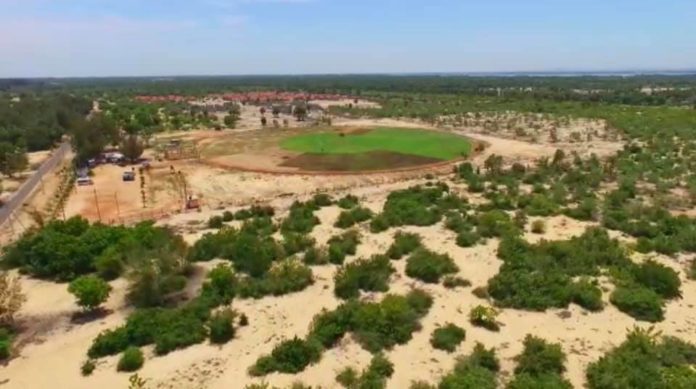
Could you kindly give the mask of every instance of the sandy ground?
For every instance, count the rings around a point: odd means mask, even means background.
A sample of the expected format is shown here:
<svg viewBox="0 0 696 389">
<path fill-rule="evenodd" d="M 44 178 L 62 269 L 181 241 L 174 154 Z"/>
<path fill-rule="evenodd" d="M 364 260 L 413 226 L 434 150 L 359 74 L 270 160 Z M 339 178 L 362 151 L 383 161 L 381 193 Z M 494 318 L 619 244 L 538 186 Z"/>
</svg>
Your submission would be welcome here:
<svg viewBox="0 0 696 389">
<path fill-rule="evenodd" d="M 608 349 L 622 342 L 627 332 L 635 326 L 647 327 L 610 306 L 600 313 L 587 313 L 575 305 L 566 310 L 550 310 L 544 313 L 533 313 L 507 309 L 498 317 L 503 326 L 498 334 L 469 325 L 467 315 L 472 307 L 486 302 L 475 297 L 470 290 L 486 283 L 498 270 L 501 263 L 496 257 L 497 241 L 492 239 L 484 245 L 466 249 L 455 246 L 455 234 L 438 226 L 427 227 L 410 227 L 403 229 L 421 234 L 428 249 L 450 253 L 460 267 L 460 276 L 471 281 L 472 287 L 450 290 L 438 285 L 425 285 L 406 277 L 404 273 L 405 261 L 394 262 L 398 273 L 392 277 L 391 292 L 404 293 L 414 287 L 424 288 L 434 296 L 435 302 L 430 312 L 422 321 L 423 327 L 408 344 L 395 347 L 386 354 L 395 366 L 395 374 L 389 381 L 388 388 L 405 388 L 414 380 L 436 381 L 451 369 L 457 355 L 468 353 L 477 341 L 496 348 L 501 359 L 504 376 L 509 376 L 514 366 L 513 357 L 520 352 L 523 338 L 530 333 L 561 344 L 568 356 L 567 375 L 576 388 L 583 387 L 585 367 Z M 162 357 L 153 357 L 151 348 L 146 348 L 147 361 L 140 373 L 153 388 L 241 388 L 248 384 L 264 382 L 283 387 L 297 380 L 326 388 L 335 388 L 335 374 L 345 366 L 366 367 L 371 356 L 347 336 L 336 348 L 324 353 L 320 362 L 295 376 L 275 374 L 257 380 L 246 375 L 247 368 L 260 356 L 267 353 L 282 339 L 306 335 L 313 316 L 325 309 L 334 309 L 340 302 L 333 295 L 333 276 L 337 267 L 330 265 L 314 268 L 316 283 L 302 292 L 282 297 L 270 297 L 259 300 L 236 300 L 232 307 L 250 318 L 250 326 L 239 329 L 234 340 L 221 347 L 202 344 Z M 8 388 L 49 388 L 59 381 L 62 387 L 79 388 L 125 388 L 128 375 L 115 372 L 116 357 L 103 359 L 92 377 L 80 377 L 79 369 L 92 340 L 100 331 L 120 325 L 128 313 L 123 307 L 124 281 L 113 283 L 115 291 L 106 306 L 114 312 L 104 318 L 85 324 L 74 324 L 69 319 L 77 309 L 64 285 L 27 279 L 22 280 L 29 299 L 19 319 L 27 328 L 19 343 L 23 345 L 19 356 L 0 371 L 0 381 Z M 678 270 L 684 281 L 684 298 L 667 304 L 667 320 L 654 326 L 666 334 L 679 336 L 692 342 L 696 341 L 696 284 L 687 280 L 681 266 L 673 259 L 658 257 L 660 261 Z M 438 326 L 450 322 L 467 329 L 467 338 L 453 354 L 432 349 L 429 341 L 430 333 Z M 589 224 L 562 217 L 547 219 L 547 233 L 543 235 L 526 234 L 530 242 L 542 239 L 564 239 L 581 234 Z M 166 223 L 180 230 L 191 243 L 204 233 L 200 226 L 216 211 L 172 216 Z M 389 191 L 409 185 L 403 182 L 352 190 L 370 209 L 380 210 Z M 363 228 L 363 241 L 355 258 L 384 252 L 392 240 L 394 230 L 372 235 Z M 321 245 L 339 231 L 332 226 L 340 211 L 336 206 L 317 211 L 322 223 L 312 234 Z M 269 202 L 280 209 L 287 209 L 291 199 L 277 198 Z M 369 298 L 381 298 L 378 293 Z"/>
<path fill-rule="evenodd" d="M 504 374 L 509 376 L 514 366 L 513 357 L 520 352 L 523 338 L 529 333 L 562 343 L 568 357 L 568 377 L 578 389 L 583 385 L 585 366 L 609 348 L 622 342 L 627 331 L 639 324 L 610 305 L 601 313 L 588 313 L 573 305 L 565 312 L 555 309 L 540 314 L 505 309 L 499 318 L 504 327 L 498 334 L 470 326 L 466 315 L 473 306 L 487 303 L 475 297 L 470 291 L 497 273 L 500 263 L 496 256 L 497 241 L 466 249 L 455 246 L 455 234 L 439 226 L 404 229 L 421 234 L 430 250 L 450 253 L 461 269 L 460 276 L 473 282 L 472 287 L 452 290 L 413 281 L 404 275 L 405 261 L 394 263 L 398 271 L 391 281 L 391 292 L 404 293 L 414 287 L 422 287 L 434 295 L 435 304 L 422 322 L 423 327 L 408 344 L 399 346 L 387 353 L 396 370 L 387 387 L 397 389 L 408 387 L 412 379 L 434 382 L 451 369 L 457 355 L 469 352 L 477 341 L 496 348 L 502 361 Z M 282 339 L 306 335 L 313 316 L 323 309 L 333 309 L 340 303 L 333 295 L 333 276 L 337 267 L 330 265 L 313 269 L 317 283 L 300 293 L 257 300 L 235 300 L 233 308 L 249 316 L 250 326 L 238 329 L 236 339 L 221 347 L 202 344 L 162 357 L 153 358 L 151 348 L 146 348 L 147 361 L 140 374 L 154 388 L 242 388 L 248 383 L 264 381 L 246 376 L 247 368 L 260 356 L 267 353 Z M 52 388 L 57 383 L 66 388 L 125 388 L 129 375 L 116 373 L 116 357 L 102 359 L 93 376 L 81 377 L 79 370 L 92 340 L 100 331 L 121 325 L 129 312 L 124 307 L 125 281 L 117 281 L 106 307 L 113 312 L 103 318 L 84 324 L 72 323 L 71 318 L 77 308 L 65 285 L 22 278 L 28 301 L 20 314 L 20 322 L 25 328 L 19 341 L 20 355 L 0 370 L 0 386 L 8 388 Z M 294 200 L 307 198 L 317 192 L 330 192 L 337 197 L 350 192 L 361 198 L 363 204 L 376 211 L 380 210 L 389 192 L 424 182 L 423 174 L 387 174 L 342 176 L 338 177 L 269 175 L 218 169 L 195 162 L 180 161 L 171 164 L 185 176 L 189 191 L 203 200 L 204 208 L 201 212 L 173 214 L 159 221 L 176 229 L 191 243 L 202 236 L 206 220 L 226 208 L 232 210 L 254 203 L 270 203 L 283 214 Z M 94 217 L 96 213 L 95 188 L 103 220 L 131 211 L 143 212 L 139 181 L 125 183 L 121 181 L 122 167 L 104 166 L 95 169 L 94 186 L 77 188 L 70 199 L 66 214 Z M 503 155 L 507 161 L 533 161 L 541 156 L 551 156 L 559 146 L 605 155 L 619 148 L 620 142 L 536 143 L 459 130 L 464 134 L 489 143 L 489 148 L 473 162 L 480 163 L 491 153 Z M 347 336 L 339 346 L 324 353 L 321 361 L 297 376 L 274 374 L 264 379 L 272 385 L 285 386 L 297 380 L 327 388 L 336 388 L 335 374 L 346 365 L 364 369 L 371 357 Z M 686 281 L 681 265 L 669 258 L 657 257 L 677 269 L 685 282 L 683 288 L 684 299 L 670 302 L 667 307 L 667 320 L 655 326 L 658 330 L 696 342 L 696 284 Z M 151 209 L 178 205 L 179 191 L 168 182 L 169 162 L 154 166 L 146 179 Z M 452 355 L 433 349 L 429 342 L 430 334 L 437 326 L 451 321 L 467 330 L 467 339 Z M 527 233 L 527 240 L 562 239 L 581 234 L 589 224 L 557 216 L 547 221 L 547 233 L 542 236 Z M 378 234 L 366 233 L 355 258 L 384 252 L 390 243 L 395 230 Z M 332 226 L 340 211 L 336 206 L 316 212 L 323 222 L 312 234 L 322 244 L 339 231 Z M 383 125 L 423 127 L 422 123 L 393 120 L 340 120 L 339 125 Z M 119 208 L 108 204 L 109 197 L 118 198 Z M 202 136 L 199 132 L 188 136 Z"/>
</svg>

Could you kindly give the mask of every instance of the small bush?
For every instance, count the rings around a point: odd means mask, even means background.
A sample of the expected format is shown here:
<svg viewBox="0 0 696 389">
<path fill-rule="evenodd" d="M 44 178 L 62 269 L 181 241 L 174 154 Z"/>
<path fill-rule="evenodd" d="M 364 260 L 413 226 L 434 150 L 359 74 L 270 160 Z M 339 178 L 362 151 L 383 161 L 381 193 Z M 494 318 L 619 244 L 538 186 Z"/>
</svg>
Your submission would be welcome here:
<svg viewBox="0 0 696 389">
<path fill-rule="evenodd" d="M 467 287 L 471 286 L 471 282 L 467 280 L 457 276 L 446 276 L 443 281 L 443 286 L 444 286 L 449 289 L 454 289 L 460 287 Z"/>
<path fill-rule="evenodd" d="M 315 195 L 314 194 L 312 201 L 316 206 L 321 207 L 325 207 L 330 206 L 333 204 L 333 200 L 331 196 L 327 194 L 323 193 L 319 193 Z"/>
<path fill-rule="evenodd" d="M 226 264 L 219 264 L 207 274 L 206 278 L 207 278 L 202 287 L 202 295 L 214 299 L 222 305 L 230 304 L 236 293 L 238 282 L 237 278 L 232 268 Z"/>
<path fill-rule="evenodd" d="M 88 359 L 82 364 L 81 369 L 81 374 L 84 376 L 88 376 L 92 374 L 96 367 L 95 361 L 91 359 Z"/>
<path fill-rule="evenodd" d="M 559 344 L 551 344 L 542 339 L 529 335 L 527 335 L 524 341 L 524 350 L 520 355 L 516 357 L 517 365 L 515 369 L 515 374 L 529 374 L 535 376 L 546 374 L 562 374 L 565 370 L 565 363 L 566 357 Z"/>
<path fill-rule="evenodd" d="M 457 236 L 456 240 L 456 244 L 461 247 L 465 248 L 472 247 L 477 244 L 481 240 L 481 236 L 477 232 L 473 231 L 461 231 Z"/>
<path fill-rule="evenodd" d="M 239 325 L 240 327 L 244 327 L 249 325 L 249 320 L 246 314 L 242 313 L 240 316 L 239 321 Z"/>
<path fill-rule="evenodd" d="M 406 233 L 399 231 L 394 235 L 394 241 L 387 251 L 387 256 L 392 259 L 396 260 L 400 259 L 405 255 L 407 255 L 411 253 L 422 245 L 421 238 L 418 234 L 410 233 Z"/>
<path fill-rule="evenodd" d="M 487 286 L 480 286 L 473 289 L 472 292 L 473 295 L 481 299 L 489 299 L 490 297 Z"/>
<path fill-rule="evenodd" d="M 337 297 L 346 299 L 359 297 L 360 291 L 385 292 L 389 290 L 389 279 L 391 275 L 395 270 L 386 256 L 380 255 L 376 255 L 368 259 L 360 259 L 342 267 L 336 274 L 334 291 Z"/>
<path fill-rule="evenodd" d="M 369 366 L 360 375 L 354 368 L 350 367 L 346 368 L 336 376 L 336 381 L 344 387 L 349 389 L 368 388 L 375 389 L 384 388 L 386 385 L 386 379 L 392 376 L 394 371 L 393 364 L 381 354 L 377 354 L 372 359 Z"/>
<path fill-rule="evenodd" d="M 438 254 L 425 249 L 418 249 L 408 258 L 406 268 L 406 273 L 409 277 L 418 279 L 427 283 L 439 283 L 441 277 L 448 274 L 456 273 L 459 269 L 452 259 L 452 258 L 445 254 Z"/>
<path fill-rule="evenodd" d="M 123 353 L 121 357 L 118 362 L 117 369 L 120 372 L 133 372 L 139 370 L 143 366 L 144 362 L 144 358 L 142 352 L 139 348 L 131 346 L 126 349 Z"/>
<path fill-rule="evenodd" d="M 677 272 L 666 266 L 660 264 L 653 260 L 648 260 L 634 268 L 633 275 L 637 282 L 654 291 L 667 299 L 681 297 L 680 287 L 681 283 Z"/>
<path fill-rule="evenodd" d="M 495 349 L 486 349 L 484 345 L 477 342 L 472 352 L 468 358 L 468 363 L 473 365 L 480 366 L 488 370 L 496 372 L 500 370 L 500 363 L 495 353 Z"/>
<path fill-rule="evenodd" d="M 126 349 L 130 345 L 128 333 L 125 327 L 122 327 L 114 330 L 107 330 L 99 334 L 94 340 L 88 352 L 88 356 L 91 358 L 97 358 L 110 355 L 114 355 Z"/>
<path fill-rule="evenodd" d="M 303 262 L 308 265 L 324 265 L 329 263 L 328 253 L 326 248 L 309 247 L 303 257 Z"/>
<path fill-rule="evenodd" d="M 355 255 L 357 247 L 360 242 L 360 234 L 356 231 L 349 231 L 344 234 L 332 237 L 328 242 L 328 256 L 329 262 L 339 265 L 342 265 L 347 255 Z"/>
<path fill-rule="evenodd" d="M 465 338 L 466 334 L 465 330 L 449 322 L 446 326 L 435 329 L 431 336 L 430 341 L 431 345 L 435 348 L 449 352 L 453 352 L 457 347 Z"/>
<path fill-rule="evenodd" d="M 473 308 L 472 309 L 469 314 L 469 319 L 472 324 L 476 326 L 485 328 L 492 331 L 499 331 L 500 327 L 496 320 L 499 313 L 495 308 L 480 305 Z"/>
<path fill-rule="evenodd" d="M 315 246 L 316 242 L 311 236 L 302 234 L 294 233 L 284 233 L 283 236 L 283 242 L 282 242 L 285 253 L 288 257 L 304 251 Z"/>
<path fill-rule="evenodd" d="M 86 310 L 96 310 L 100 305 L 106 301 L 111 291 L 111 287 L 107 282 L 100 278 L 95 276 L 82 276 L 72 281 L 69 285 L 68 291 L 76 297 L 79 306 Z"/>
<path fill-rule="evenodd" d="M 239 296 L 246 298 L 260 298 L 269 295 L 279 296 L 303 290 L 314 283 L 313 274 L 311 269 L 296 259 L 291 258 L 275 263 L 265 276 L 261 278 L 251 278 L 249 277 L 241 279 L 238 288 Z"/>
<path fill-rule="evenodd" d="M 610 296 L 610 301 L 621 311 L 631 316 L 637 320 L 652 322 L 658 322 L 664 320 L 663 301 L 660 295 L 648 288 L 637 286 L 618 286 Z"/>
<path fill-rule="evenodd" d="M 357 224 L 370 220 L 373 216 L 373 212 L 367 208 L 361 207 L 356 207 L 349 210 L 343 211 L 339 216 L 335 224 L 334 225 L 335 227 L 344 229 L 349 228 Z"/>
<path fill-rule="evenodd" d="M 539 219 L 532 222 L 531 228 L 531 232 L 535 234 L 544 234 L 546 231 L 546 224 L 543 220 Z"/>
<path fill-rule="evenodd" d="M 223 222 L 230 222 L 234 220 L 234 215 L 232 212 L 228 211 L 224 211 L 222 215 L 222 218 Z"/>
<path fill-rule="evenodd" d="M 224 221 L 222 216 L 214 216 L 209 219 L 207 224 L 208 228 L 213 229 L 221 229 L 224 225 Z"/>
<path fill-rule="evenodd" d="M 321 356 L 321 345 L 312 341 L 306 341 L 295 337 L 294 339 L 285 341 L 276 346 L 270 355 L 259 358 L 254 366 L 249 369 L 252 376 L 262 376 L 274 372 L 293 374 L 299 373 L 311 364 L 318 362 Z"/>
<path fill-rule="evenodd" d="M 590 311 L 601 311 L 604 305 L 602 301 L 602 292 L 597 285 L 587 278 L 583 278 L 574 284 L 572 288 L 572 301 L 582 307 Z"/>
<path fill-rule="evenodd" d="M 547 374 L 533 375 L 525 373 L 515 375 L 512 381 L 508 383 L 507 389 L 573 389 L 573 386 L 559 374 Z"/>
<path fill-rule="evenodd" d="M 338 206 L 343 209 L 351 209 L 359 205 L 359 200 L 356 196 L 352 195 L 347 195 L 338 200 Z"/>
<path fill-rule="evenodd" d="M 209 335 L 211 343 L 218 344 L 222 344 L 226 343 L 234 337 L 235 333 L 233 324 L 235 315 L 233 311 L 228 309 L 217 313 L 212 316 L 209 322 Z"/>
<path fill-rule="evenodd" d="M 496 374 L 499 368 L 497 359 L 493 350 L 487 350 L 481 345 L 477 345 L 472 354 L 466 357 L 459 358 L 452 372 L 444 376 L 438 386 L 439 389 L 495 389 L 497 386 Z"/>
</svg>

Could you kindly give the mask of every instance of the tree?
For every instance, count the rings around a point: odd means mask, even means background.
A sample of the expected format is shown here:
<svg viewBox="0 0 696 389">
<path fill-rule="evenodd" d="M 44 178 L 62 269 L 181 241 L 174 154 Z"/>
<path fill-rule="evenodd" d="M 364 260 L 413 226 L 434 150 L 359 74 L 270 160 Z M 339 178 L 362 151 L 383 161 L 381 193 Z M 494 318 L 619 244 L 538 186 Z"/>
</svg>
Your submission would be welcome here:
<svg viewBox="0 0 696 389">
<path fill-rule="evenodd" d="M 9 276 L 9 273 L 3 272 L 0 275 L 0 327 L 13 324 L 15 315 L 20 309 L 26 298 L 22 291 L 21 284 L 18 278 Z"/>
<path fill-rule="evenodd" d="M 106 301 L 111 291 L 111 287 L 105 280 L 93 275 L 79 277 L 69 284 L 68 291 L 76 297 L 78 305 L 87 311 L 93 311 Z"/>
<path fill-rule="evenodd" d="M 132 162 L 138 159 L 142 154 L 144 150 L 144 145 L 139 139 L 137 135 L 128 135 L 123 141 L 120 146 L 121 151 L 128 160 Z"/>
<path fill-rule="evenodd" d="M 14 174 L 23 170 L 28 166 L 28 160 L 26 150 L 22 147 L 6 142 L 0 142 L 0 172 L 10 177 Z"/>
<path fill-rule="evenodd" d="M 307 107 L 303 105 L 299 105 L 294 107 L 294 116 L 296 117 L 297 121 L 303 121 L 307 118 L 308 111 Z"/>
</svg>

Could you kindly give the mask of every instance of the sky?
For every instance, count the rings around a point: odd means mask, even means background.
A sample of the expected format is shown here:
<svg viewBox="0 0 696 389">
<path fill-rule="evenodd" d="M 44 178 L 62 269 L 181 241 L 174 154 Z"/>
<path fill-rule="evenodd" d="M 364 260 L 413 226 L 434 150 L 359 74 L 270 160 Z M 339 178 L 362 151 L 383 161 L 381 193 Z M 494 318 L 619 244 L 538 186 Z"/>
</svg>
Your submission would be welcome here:
<svg viewBox="0 0 696 389">
<path fill-rule="evenodd" d="M 280 74 L 545 71 L 654 70 L 696 69 L 696 0 L 217 0 L 0 0 L 0 77 L 59 77 Z"/>
</svg>

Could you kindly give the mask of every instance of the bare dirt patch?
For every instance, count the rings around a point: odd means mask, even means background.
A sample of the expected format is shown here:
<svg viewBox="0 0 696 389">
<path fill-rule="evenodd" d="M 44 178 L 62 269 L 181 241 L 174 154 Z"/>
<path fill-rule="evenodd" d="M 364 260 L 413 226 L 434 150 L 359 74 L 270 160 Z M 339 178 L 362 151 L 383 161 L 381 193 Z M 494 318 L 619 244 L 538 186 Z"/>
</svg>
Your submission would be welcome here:
<svg viewBox="0 0 696 389">
<path fill-rule="evenodd" d="M 406 154 L 384 151 L 374 151 L 360 154 L 322 154 L 306 153 L 289 159 L 282 163 L 281 166 L 293 167 L 304 171 L 353 172 L 396 169 L 427 165 L 442 162 L 438 159 Z"/>
</svg>

